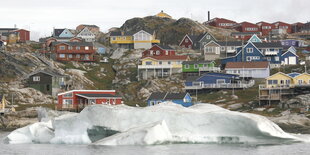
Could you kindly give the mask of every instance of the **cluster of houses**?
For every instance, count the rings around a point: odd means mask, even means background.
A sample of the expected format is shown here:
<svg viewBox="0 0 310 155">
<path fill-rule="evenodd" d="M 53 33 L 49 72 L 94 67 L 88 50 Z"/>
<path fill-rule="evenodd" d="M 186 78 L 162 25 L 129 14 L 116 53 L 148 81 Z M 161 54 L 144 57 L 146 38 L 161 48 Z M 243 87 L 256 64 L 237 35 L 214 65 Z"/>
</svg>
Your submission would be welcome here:
<svg viewBox="0 0 310 155">
<path fill-rule="evenodd" d="M 268 36 L 275 36 L 284 34 L 297 33 L 309 33 L 310 31 L 310 22 L 306 23 L 296 22 L 298 23 L 291 24 L 279 21 L 278 22 L 270 23 L 262 21 L 257 23 L 244 22 L 238 23 L 235 21 L 223 18 L 214 18 L 204 23 L 204 24 L 220 28 L 229 29 L 234 29 L 238 31 L 239 32 L 232 32 L 231 35 L 232 36 L 237 39 L 243 40 L 247 40 L 254 34 L 265 37 Z"/>
<path fill-rule="evenodd" d="M 58 61 L 72 61 L 87 62 L 91 62 L 95 61 L 94 54 L 95 56 L 96 52 L 101 53 L 105 51 L 104 47 L 95 45 L 96 35 L 98 35 L 100 31 L 99 27 L 95 25 L 85 25 L 83 24 L 76 27 L 76 29 L 70 29 L 66 28 L 60 29 L 53 29 L 52 36 L 47 38 L 42 39 L 39 41 L 44 42 L 43 47 L 42 53 L 49 54 L 51 58 L 52 58 Z"/>
<path fill-rule="evenodd" d="M 183 78 L 184 84 L 184 93 L 159 92 L 155 92 L 150 95 L 146 101 L 148 106 L 152 106 L 164 102 L 168 101 L 188 107 L 194 104 L 190 94 L 196 92 L 207 92 L 225 89 L 244 89 L 252 87 L 255 83 L 255 79 L 266 79 L 266 84 L 259 86 L 259 99 L 261 103 L 268 102 L 280 101 L 287 96 L 299 94 L 309 87 L 310 89 L 310 75 L 306 73 L 297 73 L 285 74 L 280 72 L 270 76 L 270 69 L 288 65 L 295 65 L 299 64 L 299 58 L 296 48 L 305 46 L 303 41 L 295 40 L 289 40 L 267 41 L 260 38 L 274 34 L 281 34 L 303 32 L 309 30 L 309 23 L 303 24 L 304 23 L 289 24 L 282 22 L 271 23 L 261 22 L 254 24 L 247 22 L 240 23 L 222 18 L 215 18 L 204 23 L 211 26 L 229 29 L 234 29 L 238 31 L 231 34 L 235 39 L 235 41 L 224 41 L 218 40 L 211 33 L 207 32 L 196 35 L 186 34 L 178 45 L 183 51 L 188 49 L 193 50 L 202 55 L 199 58 L 191 59 L 189 55 L 176 50 L 170 46 L 161 44 L 159 39 L 157 39 L 155 31 L 151 32 L 142 29 L 136 32 L 127 32 L 116 30 L 109 32 L 110 45 L 113 47 L 131 49 L 143 49 L 142 55 L 140 59 L 140 65 L 137 66 L 137 76 L 138 80 L 144 80 L 156 78 L 164 78 L 172 76 L 176 74 Z M 38 70 L 26 76 L 27 86 L 37 89 L 44 93 L 58 97 L 57 110 L 68 110 L 81 111 L 86 105 L 98 104 L 117 105 L 123 103 L 122 97 L 118 96 L 115 90 L 71 90 L 72 83 L 68 77 L 54 72 L 50 70 Z M 100 32 L 99 26 L 93 25 L 88 25 L 82 24 L 73 29 L 64 28 L 62 29 L 53 29 L 52 36 L 39 40 L 44 43 L 42 52 L 48 55 L 58 61 L 68 61 L 91 62 L 96 61 L 95 56 L 96 52 L 103 51 L 95 43 L 96 37 Z M 0 36 L 8 36 L 5 41 L 9 43 L 14 43 L 8 34 L 16 34 L 16 38 L 15 42 L 23 42 L 29 40 L 29 31 L 18 29 L 0 29 Z M 162 11 L 155 16 L 162 18 L 170 18 L 172 17 Z"/>
<path fill-rule="evenodd" d="M 0 28 L 0 48 L 3 45 L 10 44 L 21 43 L 25 43 L 29 41 L 30 41 L 30 31 L 24 29 L 12 28 Z"/>
</svg>

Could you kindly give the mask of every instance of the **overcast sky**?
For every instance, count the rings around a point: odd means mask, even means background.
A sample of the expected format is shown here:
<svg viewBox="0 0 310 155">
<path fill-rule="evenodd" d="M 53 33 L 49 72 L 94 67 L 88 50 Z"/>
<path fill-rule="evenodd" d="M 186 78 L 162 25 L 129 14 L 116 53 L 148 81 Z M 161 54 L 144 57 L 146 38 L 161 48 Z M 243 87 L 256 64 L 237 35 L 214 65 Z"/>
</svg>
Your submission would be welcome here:
<svg viewBox="0 0 310 155">
<path fill-rule="evenodd" d="M 96 0 L 1 0 L 0 7 L 0 27 L 12 27 L 16 24 L 18 28 L 24 28 L 31 31 L 31 39 L 36 40 L 40 37 L 50 36 L 53 28 L 69 28 L 73 29 L 80 24 L 94 24 L 99 26 L 104 32 L 113 27 L 119 27 L 128 19 L 135 17 L 143 17 L 156 14 L 162 10 L 170 15 L 175 19 L 183 17 L 191 18 L 200 22 L 207 21 L 207 10 L 211 11 L 211 18 L 217 17 L 228 18 L 240 22 L 247 21 L 251 22 L 268 21 L 266 22 L 282 21 L 290 23 L 310 21 L 310 0 L 192 0 L 188 1 L 180 0 Z"/>
</svg>

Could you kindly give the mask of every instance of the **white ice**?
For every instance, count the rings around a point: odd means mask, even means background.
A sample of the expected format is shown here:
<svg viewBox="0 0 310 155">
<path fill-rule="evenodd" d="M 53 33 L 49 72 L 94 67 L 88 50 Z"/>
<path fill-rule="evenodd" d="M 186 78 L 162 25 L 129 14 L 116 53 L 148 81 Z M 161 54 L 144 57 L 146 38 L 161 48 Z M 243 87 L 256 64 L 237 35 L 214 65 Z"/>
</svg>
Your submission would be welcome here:
<svg viewBox="0 0 310 155">
<path fill-rule="evenodd" d="M 286 139 L 297 141 L 307 141 L 300 136 L 296 136 L 286 133 L 275 124 L 266 118 L 258 115 L 245 113 L 235 112 L 224 109 L 215 105 L 207 104 L 198 104 L 188 108 L 183 107 L 179 105 L 168 102 L 154 106 L 142 108 L 138 107 L 131 107 L 124 105 L 118 105 L 114 106 L 106 105 L 95 105 L 85 108 L 81 113 L 65 115 L 52 119 L 52 127 L 50 128 L 43 125 L 32 125 L 22 128 L 23 133 L 18 130 L 13 131 L 8 137 L 9 143 L 27 143 L 31 142 L 44 143 L 48 142 L 53 143 L 80 144 L 88 144 L 92 143 L 88 135 L 87 131 L 95 126 L 99 126 L 120 132 L 116 134 L 98 141 L 94 144 L 103 145 L 145 145 L 167 143 L 177 143 L 181 142 L 190 143 L 229 143 L 268 142 L 274 140 L 282 141 Z M 38 130 L 30 132 L 27 130 Z M 53 131 L 52 135 L 49 131 Z"/>
</svg>

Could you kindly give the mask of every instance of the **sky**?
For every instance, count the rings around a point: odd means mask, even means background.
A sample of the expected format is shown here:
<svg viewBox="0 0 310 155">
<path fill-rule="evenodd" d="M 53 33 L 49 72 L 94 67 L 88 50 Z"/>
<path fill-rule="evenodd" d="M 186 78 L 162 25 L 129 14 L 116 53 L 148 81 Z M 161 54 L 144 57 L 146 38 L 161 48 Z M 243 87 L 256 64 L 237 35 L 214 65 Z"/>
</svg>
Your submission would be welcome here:
<svg viewBox="0 0 310 155">
<path fill-rule="evenodd" d="M 265 21 L 269 22 L 282 21 L 289 23 L 302 22 L 310 21 L 310 0 L 192 0 L 188 1 L 180 0 L 95 0 L 0 0 L 0 12 L 1 16 L 0 21 L 0 28 L 5 28 L 17 26 L 17 28 L 23 28 L 31 31 L 31 40 L 37 40 L 41 37 L 46 37 L 51 35 L 53 28 L 65 28 L 74 29 L 80 24 L 94 24 L 100 27 L 101 31 L 106 32 L 112 27 L 119 27 L 127 20 L 136 17 L 143 17 L 157 14 L 162 10 L 170 15 L 175 19 L 183 17 L 189 18 L 201 22 L 207 21 L 207 12 L 211 11 L 211 19 L 215 17 L 226 18 L 240 22 L 247 21 L 256 23 L 260 21 Z"/>
</svg>

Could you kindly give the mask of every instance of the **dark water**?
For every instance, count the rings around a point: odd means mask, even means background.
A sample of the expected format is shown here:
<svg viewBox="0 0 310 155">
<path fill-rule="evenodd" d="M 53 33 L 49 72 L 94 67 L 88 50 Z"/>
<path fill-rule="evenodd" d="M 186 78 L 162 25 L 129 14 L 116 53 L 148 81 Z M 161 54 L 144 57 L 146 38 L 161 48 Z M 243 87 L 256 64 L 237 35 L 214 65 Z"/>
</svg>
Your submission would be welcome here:
<svg viewBox="0 0 310 155">
<path fill-rule="evenodd" d="M 78 154 L 87 155 L 101 154 L 130 155 L 171 155 L 169 154 L 176 155 L 201 154 L 206 155 L 208 154 L 213 155 L 238 155 L 242 154 L 251 155 L 292 155 L 296 154 L 301 155 L 310 155 L 310 143 L 298 143 L 278 145 L 257 145 L 235 144 L 177 144 L 165 145 L 143 146 L 102 146 L 84 145 L 44 144 L 2 144 L 3 138 L 9 133 L 5 132 L 0 132 L 0 155 L 20 154 L 33 155 L 80 155 Z"/>
</svg>

